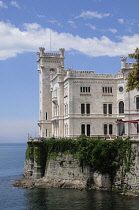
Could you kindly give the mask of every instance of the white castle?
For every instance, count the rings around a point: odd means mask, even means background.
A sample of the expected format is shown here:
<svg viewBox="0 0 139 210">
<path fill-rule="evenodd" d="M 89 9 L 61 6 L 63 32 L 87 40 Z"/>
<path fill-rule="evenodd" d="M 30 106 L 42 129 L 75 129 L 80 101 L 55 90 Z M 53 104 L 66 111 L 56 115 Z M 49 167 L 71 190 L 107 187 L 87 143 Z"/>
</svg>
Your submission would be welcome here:
<svg viewBox="0 0 139 210">
<path fill-rule="evenodd" d="M 84 134 L 92 137 L 101 136 L 105 137 L 126 136 L 138 136 L 139 132 L 138 120 L 139 118 L 139 93 L 136 89 L 130 92 L 126 92 L 126 82 L 125 78 L 127 78 L 129 72 L 132 71 L 132 63 L 126 63 L 126 57 L 121 57 L 121 70 L 116 74 L 95 74 L 94 71 L 75 71 L 70 68 L 64 69 L 64 50 L 62 47 L 59 53 L 45 53 L 45 48 L 40 48 L 40 52 L 37 53 L 38 57 L 38 70 L 40 77 L 40 115 L 38 123 L 40 130 L 40 137 L 48 138 L 53 137 L 59 138 L 62 137 L 75 137 Z"/>
</svg>

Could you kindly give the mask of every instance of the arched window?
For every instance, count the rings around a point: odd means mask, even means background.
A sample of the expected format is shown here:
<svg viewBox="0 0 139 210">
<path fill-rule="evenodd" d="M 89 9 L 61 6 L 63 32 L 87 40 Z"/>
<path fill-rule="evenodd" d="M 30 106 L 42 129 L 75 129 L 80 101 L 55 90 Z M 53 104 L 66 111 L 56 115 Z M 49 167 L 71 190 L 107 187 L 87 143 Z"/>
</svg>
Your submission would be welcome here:
<svg viewBox="0 0 139 210">
<path fill-rule="evenodd" d="M 82 124 L 81 127 L 81 134 L 85 134 L 85 124 Z"/>
<path fill-rule="evenodd" d="M 139 97 L 137 97 L 136 100 L 136 109 L 139 109 Z"/>
<path fill-rule="evenodd" d="M 90 104 L 86 104 L 86 113 L 89 114 L 90 114 Z"/>
<path fill-rule="evenodd" d="M 107 135 L 107 124 L 104 124 L 104 135 Z"/>
<path fill-rule="evenodd" d="M 121 101 L 119 103 L 119 113 L 124 113 L 124 103 L 125 102 Z"/>
<path fill-rule="evenodd" d="M 85 104 L 81 104 L 81 114 L 85 114 Z"/>
</svg>

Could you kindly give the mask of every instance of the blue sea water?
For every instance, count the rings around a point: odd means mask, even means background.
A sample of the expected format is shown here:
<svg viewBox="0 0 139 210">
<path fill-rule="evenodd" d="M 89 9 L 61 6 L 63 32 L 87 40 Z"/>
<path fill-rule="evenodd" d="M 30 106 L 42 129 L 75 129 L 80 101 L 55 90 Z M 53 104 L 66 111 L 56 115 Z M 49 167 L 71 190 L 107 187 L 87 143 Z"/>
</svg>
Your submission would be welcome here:
<svg viewBox="0 0 139 210">
<path fill-rule="evenodd" d="M 83 190 L 83 191 L 71 189 L 57 189 L 53 188 L 49 189 L 23 189 L 16 187 L 12 185 L 13 180 L 20 178 L 22 174 L 25 156 L 26 144 L 0 144 L 0 210 L 50 210 L 108 210 L 139 210 L 139 197 L 132 197 L 122 196 L 114 193 L 89 190 Z"/>
</svg>

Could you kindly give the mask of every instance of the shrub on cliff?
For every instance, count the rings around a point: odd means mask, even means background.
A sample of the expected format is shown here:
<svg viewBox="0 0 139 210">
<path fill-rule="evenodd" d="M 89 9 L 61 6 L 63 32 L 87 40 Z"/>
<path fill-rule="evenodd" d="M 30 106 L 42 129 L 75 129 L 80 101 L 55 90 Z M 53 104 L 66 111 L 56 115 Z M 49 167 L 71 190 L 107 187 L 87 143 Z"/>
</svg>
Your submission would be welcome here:
<svg viewBox="0 0 139 210">
<path fill-rule="evenodd" d="M 40 163 L 43 162 L 42 165 L 45 165 L 47 159 L 56 158 L 57 155 L 61 154 L 73 154 L 75 158 L 79 159 L 80 163 L 80 166 L 83 168 L 85 164 L 89 165 L 92 171 L 98 171 L 103 174 L 107 173 L 111 175 L 112 176 L 120 166 L 124 166 L 124 170 L 127 171 L 129 170 L 131 162 L 131 142 L 129 139 L 125 140 L 120 139 L 116 139 L 112 141 L 104 139 L 103 140 L 99 139 L 87 138 L 83 135 L 82 135 L 75 140 L 73 139 L 51 139 L 43 140 L 45 141 L 39 143 L 35 142 L 31 142 L 32 146 L 34 145 L 35 157 L 41 159 L 35 161 Z M 35 149 L 36 145 L 40 149 L 41 153 Z M 36 150 L 38 153 L 37 155 Z"/>
</svg>

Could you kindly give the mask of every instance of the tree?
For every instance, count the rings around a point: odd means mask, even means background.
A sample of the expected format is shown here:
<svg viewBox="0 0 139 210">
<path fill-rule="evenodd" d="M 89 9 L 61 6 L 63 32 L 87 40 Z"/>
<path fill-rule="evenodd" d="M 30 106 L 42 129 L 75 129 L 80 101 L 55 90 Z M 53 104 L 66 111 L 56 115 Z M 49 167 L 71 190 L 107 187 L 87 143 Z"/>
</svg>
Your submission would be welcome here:
<svg viewBox="0 0 139 210">
<path fill-rule="evenodd" d="M 128 73 L 128 77 L 126 78 L 127 82 L 126 87 L 127 87 L 126 91 L 128 92 L 134 90 L 136 88 L 138 91 L 139 89 L 139 48 L 136 48 L 134 53 L 130 54 L 128 54 L 129 59 L 130 58 L 134 58 L 136 61 L 137 62 L 133 64 L 133 71 L 132 71 Z"/>
</svg>

